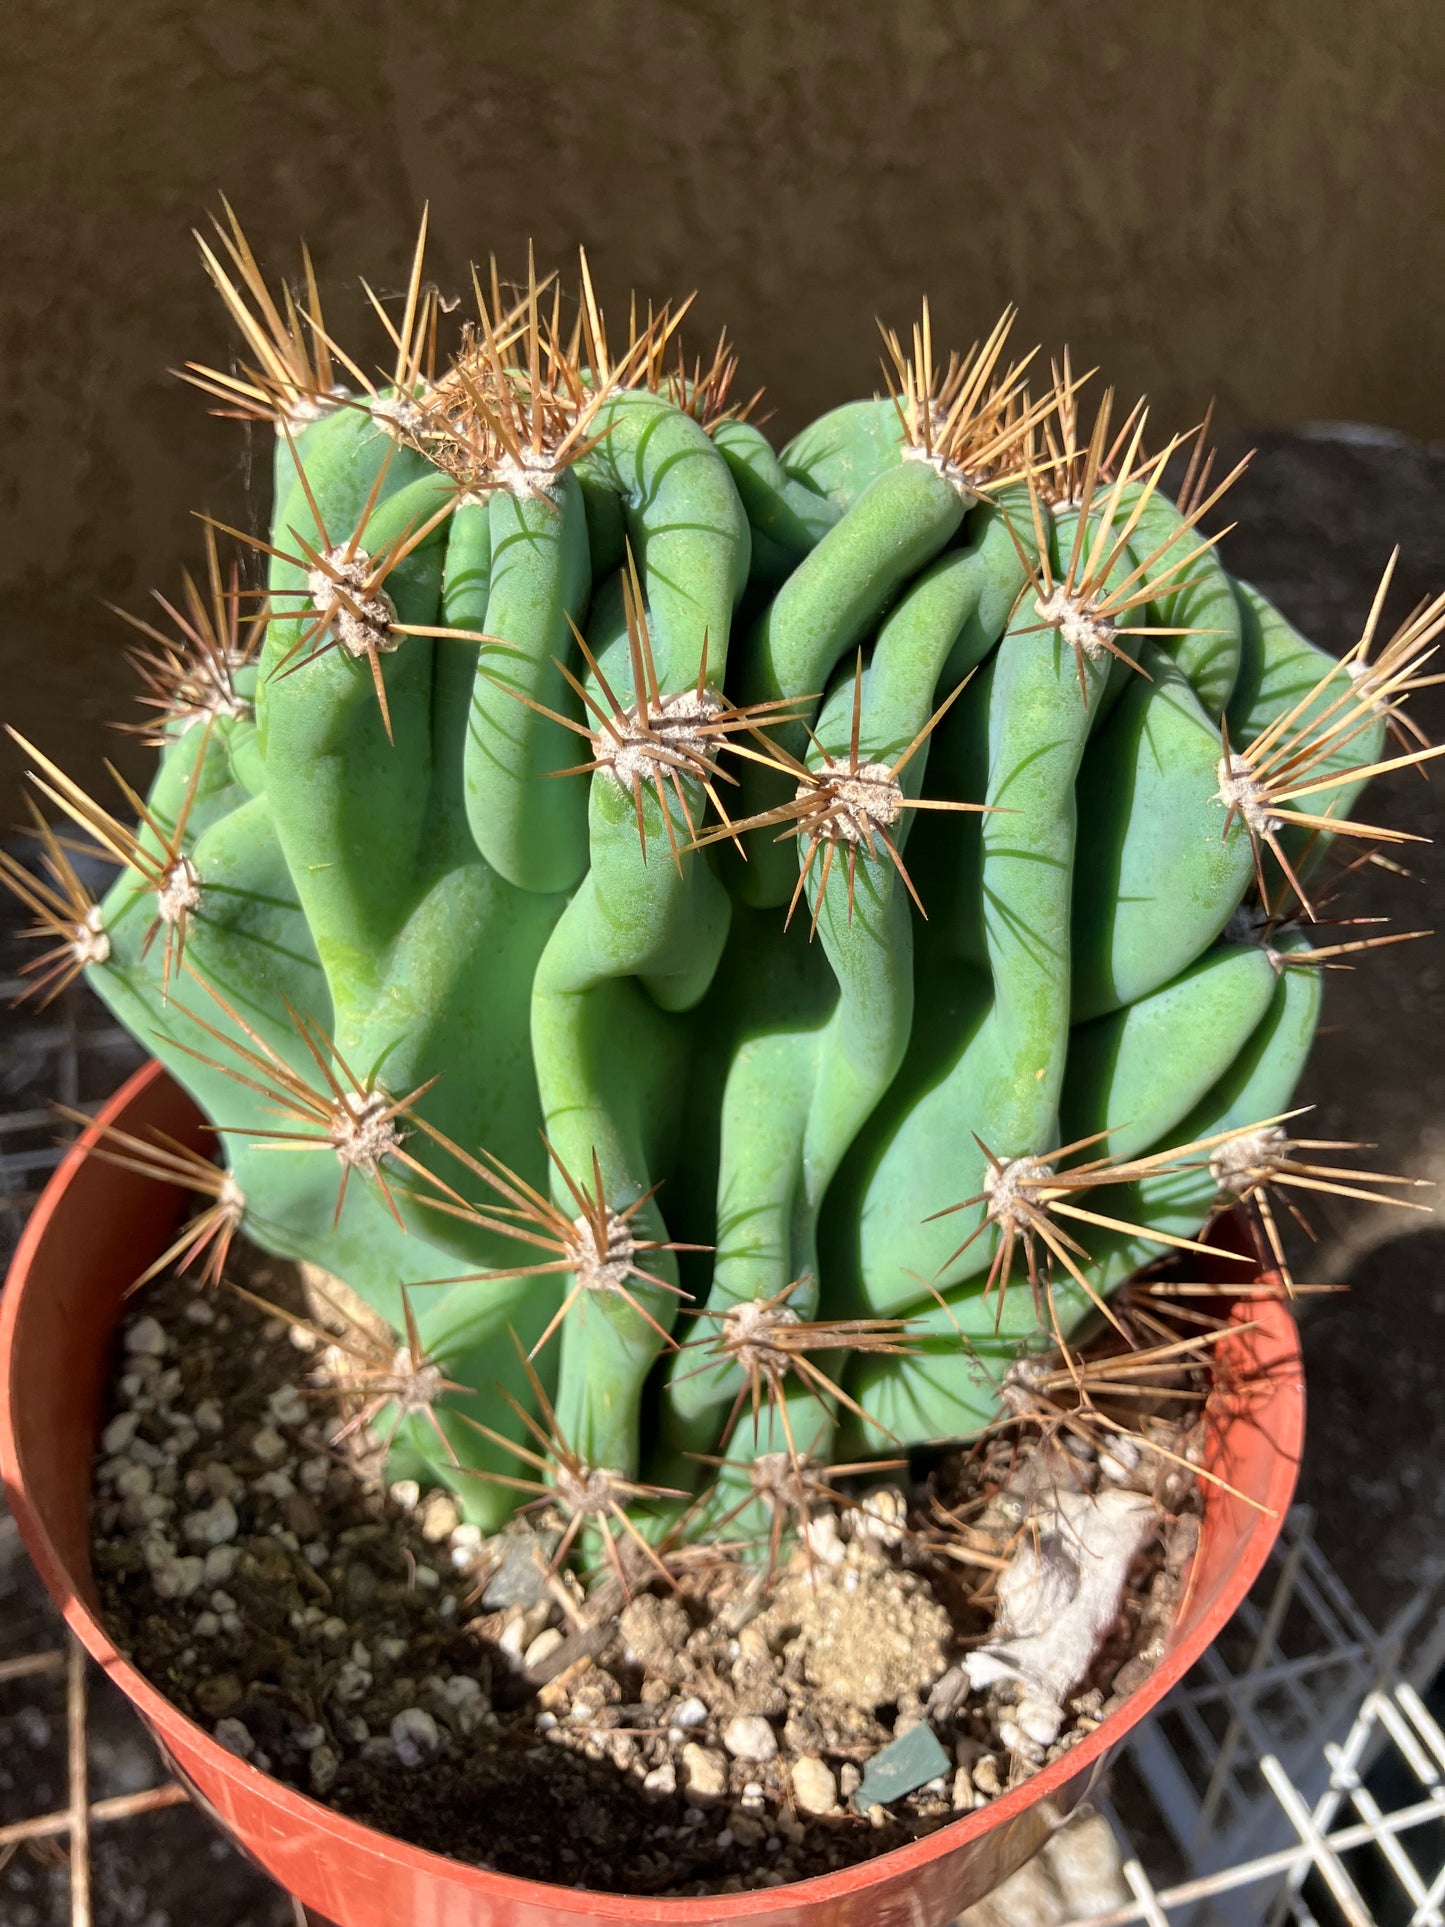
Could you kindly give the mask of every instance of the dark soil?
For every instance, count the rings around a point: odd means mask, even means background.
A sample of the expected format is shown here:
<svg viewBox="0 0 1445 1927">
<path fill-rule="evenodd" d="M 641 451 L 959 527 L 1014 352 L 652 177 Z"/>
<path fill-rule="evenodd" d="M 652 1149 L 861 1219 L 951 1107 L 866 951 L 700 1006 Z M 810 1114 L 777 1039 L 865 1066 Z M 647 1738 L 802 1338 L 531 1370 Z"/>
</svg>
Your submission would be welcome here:
<svg viewBox="0 0 1445 1927">
<path fill-rule="evenodd" d="M 817 1507 L 807 1546 L 774 1574 L 712 1556 L 680 1572 L 676 1593 L 548 1585 L 538 1560 L 519 1600 L 497 1604 L 499 1559 L 518 1550 L 517 1535 L 482 1543 L 445 1494 L 380 1488 L 343 1444 L 334 1388 L 318 1390 L 320 1348 L 300 1349 L 297 1331 L 230 1292 L 213 1299 L 174 1276 L 146 1289 L 127 1317 L 97 1470 L 95 1569 L 106 1617 L 117 1642 L 183 1710 L 252 1763 L 356 1818 L 436 1851 L 521 1876 L 639 1894 L 726 1892 L 806 1877 L 886 1852 L 970 1810 L 1080 1740 L 1151 1670 L 1163 1647 L 1194 1538 L 1190 1480 L 1170 1476 L 1168 1522 L 1152 1498 L 1160 1463 L 1144 1454 L 1130 1473 L 1152 1527 L 1129 1569 L 1125 1601 L 1087 1677 L 1067 1698 L 1059 1737 L 1021 1748 L 999 1737 L 1018 1686 L 970 1692 L 957 1661 L 988 1637 L 995 1618 L 991 1579 L 1068 1489 L 1091 1490 L 1101 1474 L 1091 1449 L 1040 1451 L 1033 1435 L 937 1468 L 910 1512 L 896 1489 L 875 1491 L 861 1508 Z M 863 1813 L 850 1798 L 874 1755 L 925 1721 L 943 1747 L 934 1779 Z M 287 1269 L 236 1248 L 243 1276 L 277 1303 L 300 1290 Z M 971 1522 L 963 1532 L 939 1532 L 940 1507 Z M 1189 1443 L 1173 1424 L 1164 1427 L 1171 1450 Z"/>
</svg>

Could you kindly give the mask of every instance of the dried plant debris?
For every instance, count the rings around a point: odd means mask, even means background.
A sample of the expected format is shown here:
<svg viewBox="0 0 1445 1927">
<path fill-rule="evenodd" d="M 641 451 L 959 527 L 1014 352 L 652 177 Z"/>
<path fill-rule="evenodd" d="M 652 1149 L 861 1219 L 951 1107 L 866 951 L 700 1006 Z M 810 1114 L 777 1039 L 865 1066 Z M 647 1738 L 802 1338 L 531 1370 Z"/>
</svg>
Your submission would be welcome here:
<svg viewBox="0 0 1445 1927">
<path fill-rule="evenodd" d="M 325 1390 L 323 1331 L 297 1275 L 237 1239 L 231 1266 L 244 1291 L 209 1292 L 173 1272 L 129 1304 L 95 1470 L 95 1568 L 105 1615 L 117 1641 L 190 1717 L 254 1766 L 362 1821 L 420 1845 L 517 1875 L 639 1895 L 732 1892 L 807 1877 L 888 1851 L 975 1808 L 1081 1740 L 1158 1663 L 1196 1537 L 1194 1483 L 1179 1466 L 1197 1440 L 1197 1405 L 1146 1422 L 1177 1458 L 1025 1425 L 942 1462 L 907 1500 L 898 1486 L 875 1486 L 838 1505 L 820 1485 L 796 1549 L 771 1574 L 720 1555 L 683 1561 L 669 1589 L 644 1572 L 630 1598 L 605 1574 L 590 1596 L 553 1562 L 561 1525 L 544 1513 L 486 1541 L 443 1490 L 377 1482 L 378 1447 Z"/>
</svg>

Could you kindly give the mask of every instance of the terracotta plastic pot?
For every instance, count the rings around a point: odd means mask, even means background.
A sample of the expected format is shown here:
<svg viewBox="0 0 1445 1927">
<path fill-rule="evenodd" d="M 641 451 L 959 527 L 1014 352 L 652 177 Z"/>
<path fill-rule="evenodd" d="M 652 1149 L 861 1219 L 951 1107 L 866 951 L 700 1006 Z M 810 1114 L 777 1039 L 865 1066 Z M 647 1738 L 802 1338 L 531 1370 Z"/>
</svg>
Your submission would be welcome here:
<svg viewBox="0 0 1445 1927">
<path fill-rule="evenodd" d="M 1188 1669 L 1225 1625 L 1262 1567 L 1292 1493 L 1302 1437 L 1303 1395 L 1296 1330 L 1286 1308 L 1271 1300 L 1249 1303 L 1253 1326 L 1219 1348 L 1232 1392 L 1218 1397 L 1208 1466 L 1267 1510 L 1208 1485 L 1199 1549 L 1170 1653 L 1148 1682 L 1088 1739 L 1021 1787 L 911 1845 L 827 1876 L 759 1892 L 690 1900 L 635 1899 L 530 1882 L 468 1867 L 372 1831 L 287 1788 L 234 1757 L 169 1703 L 116 1649 L 100 1620 L 89 1560 L 88 1503 L 92 1457 L 111 1349 L 125 1288 L 166 1240 L 184 1203 L 180 1194 L 85 1155 L 92 1131 L 66 1156 L 31 1217 L 11 1270 L 0 1311 L 0 1457 L 9 1498 L 37 1567 L 77 1636 L 138 1710 L 179 1775 L 226 1833 L 302 1903 L 343 1927 L 561 1927 L 585 1921 L 786 1927 L 941 1927 L 1032 1855 L 1096 1779 L 1106 1755 Z M 134 1133 L 154 1125 L 196 1145 L 207 1142 L 205 1125 L 189 1099 L 153 1064 L 129 1080 L 102 1116 Z"/>
</svg>

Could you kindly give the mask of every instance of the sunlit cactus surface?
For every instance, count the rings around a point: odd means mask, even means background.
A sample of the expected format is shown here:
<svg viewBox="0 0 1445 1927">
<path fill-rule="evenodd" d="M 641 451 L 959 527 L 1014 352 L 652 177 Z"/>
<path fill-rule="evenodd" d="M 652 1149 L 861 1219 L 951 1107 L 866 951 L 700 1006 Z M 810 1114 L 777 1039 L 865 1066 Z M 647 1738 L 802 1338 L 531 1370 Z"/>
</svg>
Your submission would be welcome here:
<svg viewBox="0 0 1445 1927">
<path fill-rule="evenodd" d="M 1266 1263 L 1282 1258 L 1274 1200 L 1336 1184 L 1373 1195 L 1396 1181 L 1339 1167 L 1289 1114 L 1321 1005 L 1322 963 L 1375 942 L 1327 927 L 1342 877 L 1400 834 L 1350 819 L 1369 775 L 1432 754 L 1400 709 L 1426 672 L 1445 599 L 1384 637 L 1378 604 L 1343 662 L 1321 653 L 1218 557 L 1223 494 L 1202 427 L 1174 437 L 1070 366 L 1014 353 L 1009 314 L 966 355 L 936 350 L 929 321 L 885 339 L 884 391 L 826 413 L 779 452 L 738 396 L 731 351 L 689 361 L 674 307 L 606 325 L 583 261 L 579 290 L 477 275 L 464 320 L 424 279 L 422 235 L 403 298 L 373 301 L 385 365 L 328 334 L 309 263 L 294 290 L 271 292 L 228 209 L 203 255 L 241 337 L 234 366 L 189 377 L 274 446 L 274 499 L 266 538 L 206 522 L 198 574 L 134 627 L 156 779 L 98 803 L 22 742 L 51 819 L 34 868 L 3 860 L 43 939 L 33 978 L 50 995 L 80 972 L 218 1127 L 222 1164 L 112 1131 L 99 1151 L 201 1194 L 171 1258 L 219 1283 L 235 1233 L 324 1270 L 312 1311 L 351 1305 L 349 1398 L 391 1447 L 390 1475 L 439 1478 L 484 1528 L 544 1499 L 581 1550 L 707 1539 L 762 1545 L 833 1476 L 937 1440 L 969 1440 L 1018 1407 L 1021 1375 L 1089 1391 L 1071 1362 L 1123 1283 L 1168 1252 L 1188 1270 L 1214 1214 L 1243 1200 Z M 82 887 L 76 827 L 121 867 L 99 904 Z"/>
</svg>

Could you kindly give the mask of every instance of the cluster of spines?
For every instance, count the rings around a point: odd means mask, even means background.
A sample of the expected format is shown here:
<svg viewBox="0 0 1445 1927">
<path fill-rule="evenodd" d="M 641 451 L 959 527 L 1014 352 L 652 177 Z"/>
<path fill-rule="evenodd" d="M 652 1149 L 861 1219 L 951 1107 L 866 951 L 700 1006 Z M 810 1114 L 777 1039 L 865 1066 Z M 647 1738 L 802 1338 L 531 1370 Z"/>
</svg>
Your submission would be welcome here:
<svg viewBox="0 0 1445 1927">
<path fill-rule="evenodd" d="M 459 502 L 496 490 L 544 495 L 562 470 L 598 444 L 601 406 L 621 388 L 664 394 L 709 428 L 752 411 L 729 404 L 737 363 L 724 340 L 709 363 L 687 363 L 675 335 L 687 305 L 631 315 L 626 348 L 613 352 L 584 257 L 579 321 L 565 336 L 556 284 L 530 271 L 519 291 L 474 279 L 478 315 L 447 372 L 436 373 L 440 296 L 423 282 L 424 218 L 398 323 L 367 287 L 394 352 L 390 369 L 373 380 L 327 334 L 309 256 L 303 295 L 272 298 L 233 213 L 202 253 L 251 356 L 232 374 L 192 367 L 188 376 L 234 413 L 271 421 L 285 442 L 335 407 L 360 407 L 449 478 L 454 496 L 370 555 L 365 536 L 380 482 L 353 530 L 330 532 L 312 501 L 319 546 L 292 532 L 299 554 L 241 537 L 308 575 L 302 606 L 243 618 L 239 573 L 224 575 L 208 530 L 207 597 L 188 579 L 181 609 L 162 601 L 176 635 L 137 621 L 152 647 L 136 656 L 156 742 L 246 711 L 234 674 L 250 665 L 267 622 L 300 620 L 301 636 L 271 674 L 290 674 L 333 647 L 368 661 L 390 734 L 378 659 L 412 634 L 496 645 L 485 635 L 397 623 L 385 579 Z M 910 345 L 884 334 L 904 457 L 924 461 L 972 501 L 1022 482 L 1032 503 L 1033 529 L 1014 529 L 1038 630 L 1055 630 L 1079 661 L 1102 652 L 1145 674 L 1118 639 L 1124 617 L 1190 586 L 1188 570 L 1219 538 L 1195 533 L 1240 470 L 1211 489 L 1206 429 L 1196 431 L 1174 532 L 1137 562 L 1128 545 L 1182 437 L 1148 456 L 1142 403 L 1115 426 L 1110 391 L 1085 437 L 1067 354 L 1039 401 L 1027 391 L 1029 357 L 1004 363 L 1012 312 L 969 354 L 936 366 L 927 305 Z M 625 584 L 636 706 L 620 703 L 590 654 L 587 665 L 608 706 L 568 673 L 588 712 L 589 772 L 605 768 L 633 792 L 645 854 L 644 786 L 676 795 L 689 840 L 680 847 L 664 805 L 673 855 L 770 827 L 805 844 L 791 916 L 815 869 L 819 905 L 841 848 L 852 915 L 858 857 L 886 855 L 923 911 L 891 832 L 905 808 L 983 808 L 905 796 L 899 777 L 955 698 L 950 696 L 891 764 L 868 762 L 859 744 L 860 663 L 848 757 L 797 758 L 769 736 L 769 726 L 798 719 L 784 702 L 737 708 L 708 686 L 705 660 L 695 691 L 669 695 L 658 684 L 635 570 Z M 448 1147 L 492 1195 L 480 1206 L 437 1179 L 404 1146 L 414 1128 L 438 1136 L 414 1110 L 427 1084 L 399 1099 L 350 1071 L 314 1020 L 287 1012 L 325 1090 L 318 1094 L 212 990 L 236 1036 L 188 1012 L 225 1050 L 207 1062 L 264 1094 L 287 1124 L 273 1139 L 333 1151 L 340 1165 L 337 1217 L 352 1173 L 378 1184 L 397 1222 L 396 1175 L 431 1204 L 553 1254 L 518 1273 L 569 1272 L 577 1281 L 542 1342 L 585 1289 L 619 1290 L 654 1325 L 626 1284 L 646 1250 L 685 1248 L 634 1238 L 629 1221 L 647 1198 L 613 1211 L 596 1170 L 590 1183 L 560 1171 L 579 1208 L 574 1221 L 494 1160 Z M 1053 1282 L 1065 1274 L 1118 1323 L 1087 1277 L 1088 1252 L 1059 1217 L 1197 1252 L 1199 1241 L 1146 1231 L 1078 1204 L 1082 1192 L 1207 1162 L 1222 1201 L 1244 1204 L 1260 1229 L 1262 1255 L 1291 1284 L 1271 1198 L 1294 1187 L 1372 1198 L 1407 1181 L 1318 1164 L 1317 1152 L 1353 1148 L 1290 1138 L 1273 1119 L 1144 1159 L 1070 1161 L 1087 1141 L 1038 1158 L 987 1157 L 985 1190 L 938 1213 L 979 1209 L 978 1235 L 999 1234 L 986 1288 L 1002 1298 L 1019 1252 L 1079 1412 L 1092 1406 L 1089 1384 L 1053 1309 Z M 1339 756 L 1380 716 L 1401 741 L 1401 753 L 1342 773 L 1355 782 L 1435 755 L 1401 705 L 1420 686 L 1445 618 L 1445 597 L 1416 611 L 1372 658 L 1389 569 L 1362 638 L 1336 671 L 1240 749 L 1223 736 L 1219 786 L 1226 837 L 1237 823 L 1256 851 L 1258 932 L 1317 911 L 1279 837 L 1282 827 L 1394 843 L 1402 833 L 1310 813 L 1308 798 L 1340 784 Z M 148 944 L 165 931 L 165 991 L 182 965 L 189 920 L 204 915 L 205 884 L 184 850 L 195 779 L 173 823 L 164 824 L 117 778 L 143 829 L 129 831 L 24 741 L 43 794 L 155 895 Z M 906 1321 L 830 1321 L 815 1329 L 787 1316 L 786 1294 L 774 1303 L 767 1341 L 722 1327 L 709 1352 L 744 1367 L 743 1397 L 777 1404 L 789 1372 L 827 1403 L 844 1395 L 808 1352 L 902 1350 L 912 1341 Z M 4 857 L 4 873 L 51 945 L 37 974 L 51 993 L 105 953 L 107 937 L 59 838 L 41 824 L 45 881 Z M 172 1254 L 218 1278 L 245 1204 L 220 1180 L 192 1174 L 210 1204 Z M 727 750 L 786 775 L 796 786 L 790 802 L 736 823 L 717 791 Z M 1056 577 L 1041 526 L 1044 507 L 1078 514 L 1068 562 Z M 648 1492 L 634 1484 L 573 1507 L 575 1529 Z M 540 1471 L 568 1469 L 567 1446 L 528 1418 Z M 682 778 L 695 778 L 719 821 L 695 821 Z M 788 1434 L 789 1479 L 824 1475 Z M 155 1176 L 182 1179 L 173 1146 L 154 1153 Z M 1388 935 L 1327 946 L 1316 960 L 1398 939 Z M 577 1463 L 568 1472 L 576 1498 L 601 1474 Z M 1129 625 L 1127 636 L 1181 637 L 1188 630 Z M 430 1360 L 438 1398 L 449 1384 Z"/>
</svg>

